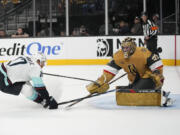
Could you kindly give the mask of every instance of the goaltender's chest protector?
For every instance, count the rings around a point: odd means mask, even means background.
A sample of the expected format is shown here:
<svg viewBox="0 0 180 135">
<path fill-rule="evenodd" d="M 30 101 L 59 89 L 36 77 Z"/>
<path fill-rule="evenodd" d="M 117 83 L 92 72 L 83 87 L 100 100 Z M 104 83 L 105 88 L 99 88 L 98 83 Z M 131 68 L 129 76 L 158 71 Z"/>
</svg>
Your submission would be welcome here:
<svg viewBox="0 0 180 135">
<path fill-rule="evenodd" d="M 147 65 L 147 61 L 148 57 L 152 54 L 148 52 L 146 48 L 141 47 L 137 47 L 133 55 L 132 55 L 127 59 L 125 59 L 122 51 L 119 51 L 119 52 L 115 54 L 114 59 L 116 64 L 123 68 L 128 74 L 128 76 L 129 80 L 133 82 L 136 76 L 137 71 L 141 77 L 144 75 L 145 71 L 149 70 L 148 69 Z"/>
</svg>

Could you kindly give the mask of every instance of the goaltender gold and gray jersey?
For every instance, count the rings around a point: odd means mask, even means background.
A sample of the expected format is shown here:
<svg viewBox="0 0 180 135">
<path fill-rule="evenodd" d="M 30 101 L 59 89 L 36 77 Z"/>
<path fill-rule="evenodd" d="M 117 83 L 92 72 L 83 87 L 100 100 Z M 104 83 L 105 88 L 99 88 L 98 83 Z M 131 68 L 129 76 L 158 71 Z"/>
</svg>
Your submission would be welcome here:
<svg viewBox="0 0 180 135">
<path fill-rule="evenodd" d="M 151 74 L 156 70 L 159 70 L 161 75 L 162 75 L 163 64 L 159 56 L 155 54 L 152 54 L 150 51 L 143 47 L 137 47 L 133 55 L 131 55 L 128 59 L 124 58 L 124 54 L 123 54 L 122 50 L 120 50 L 114 54 L 113 58 L 106 66 L 104 70 L 104 72 L 107 72 L 115 76 L 121 68 L 122 69 L 128 74 L 128 78 L 131 84 L 135 80 L 137 73 L 139 74 L 140 78 L 150 78 Z"/>
</svg>

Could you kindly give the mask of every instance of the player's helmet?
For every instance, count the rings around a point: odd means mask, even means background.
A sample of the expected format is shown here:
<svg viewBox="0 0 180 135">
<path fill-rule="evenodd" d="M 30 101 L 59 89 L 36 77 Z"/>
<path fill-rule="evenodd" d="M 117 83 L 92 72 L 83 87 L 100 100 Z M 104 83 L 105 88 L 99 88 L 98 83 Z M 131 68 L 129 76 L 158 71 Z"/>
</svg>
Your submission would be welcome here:
<svg viewBox="0 0 180 135">
<path fill-rule="evenodd" d="M 39 52 L 35 54 L 34 53 L 33 57 L 35 61 L 38 61 L 39 59 L 40 63 L 41 64 L 43 64 L 41 63 L 46 62 L 47 59 L 46 58 L 45 54 L 41 53 L 43 52 Z"/>
<path fill-rule="evenodd" d="M 135 38 L 132 38 L 128 37 L 123 40 L 121 45 L 124 56 L 124 58 L 129 58 L 129 56 L 131 56 L 135 51 L 136 47 Z"/>
</svg>

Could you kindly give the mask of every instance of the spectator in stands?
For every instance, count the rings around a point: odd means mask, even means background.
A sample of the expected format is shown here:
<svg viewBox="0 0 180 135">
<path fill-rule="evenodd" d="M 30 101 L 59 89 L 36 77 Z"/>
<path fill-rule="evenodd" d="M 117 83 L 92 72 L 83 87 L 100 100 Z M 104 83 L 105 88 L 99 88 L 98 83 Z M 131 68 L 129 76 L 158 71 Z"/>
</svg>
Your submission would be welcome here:
<svg viewBox="0 0 180 135">
<path fill-rule="evenodd" d="M 154 23 L 158 28 L 158 33 L 160 33 L 161 32 L 160 27 L 160 26 L 159 13 L 158 15 L 157 13 L 153 15 L 152 18 L 152 19 Z"/>
<path fill-rule="evenodd" d="M 65 1 L 63 0 L 59 0 L 58 6 L 60 15 L 64 15 L 65 7 Z M 70 1 L 70 6 L 72 3 L 72 1 Z"/>
<path fill-rule="evenodd" d="M 60 31 L 60 36 L 66 36 L 66 32 L 64 31 Z"/>
<path fill-rule="evenodd" d="M 74 36 L 80 36 L 80 32 L 79 28 L 75 27 L 77 28 L 74 28 L 71 35 Z"/>
<path fill-rule="evenodd" d="M 134 24 L 132 28 L 131 29 L 131 33 L 135 35 L 142 35 L 143 33 L 143 32 L 140 19 L 137 15 L 134 20 Z"/>
<path fill-rule="evenodd" d="M 12 1 L 8 0 L 1 0 L 1 2 L 3 5 L 4 6 L 10 2 L 14 3 L 12 4 L 18 4 L 22 2 L 19 0 L 10 0 Z"/>
<path fill-rule="evenodd" d="M 83 14 L 87 14 L 88 12 L 88 4 L 85 0 L 82 4 L 82 12 Z"/>
<path fill-rule="evenodd" d="M 113 25 L 110 23 L 112 22 L 111 19 L 108 19 L 108 24 L 109 22 L 108 27 L 108 31 L 109 35 L 114 35 L 113 30 Z M 99 34 L 101 35 L 105 35 L 105 24 L 102 24 L 99 29 Z"/>
<path fill-rule="evenodd" d="M 94 13 L 96 8 L 95 5 L 95 4 L 94 0 L 88 0 L 88 2 L 87 0 L 85 4 L 83 4 L 83 10 L 84 14 L 89 13 Z"/>
<path fill-rule="evenodd" d="M 39 14 L 39 17 L 44 18 L 46 18 L 47 20 L 49 13 L 49 2 L 51 1 L 47 0 L 36 0 L 36 8 Z"/>
<path fill-rule="evenodd" d="M 44 24 L 42 24 L 41 31 L 36 35 L 39 37 L 46 37 L 50 36 L 50 29 L 46 23 Z M 52 32 L 52 36 L 54 36 L 55 35 L 53 31 Z"/>
<path fill-rule="evenodd" d="M 6 38 L 7 36 L 5 30 L 0 30 L 0 38 Z"/>
<path fill-rule="evenodd" d="M 19 0 L 12 0 L 12 3 L 16 6 L 20 4 L 22 2 Z"/>
<path fill-rule="evenodd" d="M 21 3 L 21 0 L 11 0 L 12 2 L 12 3 L 16 4 Z"/>
<path fill-rule="evenodd" d="M 130 33 L 129 27 L 127 22 L 126 22 L 122 20 L 121 22 L 120 20 L 119 27 L 119 35 L 125 35 Z"/>
<path fill-rule="evenodd" d="M 105 35 L 105 24 L 104 24 L 100 26 L 99 31 L 100 36 L 101 35 Z M 109 35 L 113 35 L 114 34 L 113 31 L 113 25 L 109 23 L 108 26 L 108 31 Z"/>
<path fill-rule="evenodd" d="M 112 24 L 113 28 L 112 29 L 113 35 L 118 35 L 119 33 L 120 26 L 119 25 L 118 16 L 117 15 L 113 15 L 111 19 Z"/>
<path fill-rule="evenodd" d="M 99 11 L 103 11 L 104 9 L 104 3 L 105 5 L 104 0 L 95 0 L 95 5 L 97 10 Z"/>
<path fill-rule="evenodd" d="M 84 25 L 81 25 L 79 30 L 80 34 L 80 36 L 89 36 L 89 32 L 88 34 L 87 29 Z"/>
<path fill-rule="evenodd" d="M 2 5 L 5 6 L 8 2 L 8 0 L 1 0 Z"/>
<path fill-rule="evenodd" d="M 109 11 L 113 11 L 111 12 L 116 11 L 117 11 L 118 8 L 119 10 L 118 3 L 120 1 L 116 0 L 112 0 L 108 1 L 109 3 Z"/>
<path fill-rule="evenodd" d="M 14 38 L 21 37 L 29 37 L 29 34 L 26 33 L 22 30 L 24 29 L 20 27 L 16 30 L 18 31 L 14 34 L 10 36 L 12 37 L 16 37 Z"/>
</svg>

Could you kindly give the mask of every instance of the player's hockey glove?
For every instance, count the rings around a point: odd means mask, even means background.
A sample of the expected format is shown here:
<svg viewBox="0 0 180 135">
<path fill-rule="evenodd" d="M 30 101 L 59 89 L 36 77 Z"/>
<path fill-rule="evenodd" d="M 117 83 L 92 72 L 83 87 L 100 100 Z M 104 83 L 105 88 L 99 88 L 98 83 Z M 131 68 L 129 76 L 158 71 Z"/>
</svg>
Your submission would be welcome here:
<svg viewBox="0 0 180 135">
<path fill-rule="evenodd" d="M 107 83 L 115 76 L 109 73 L 104 71 L 102 76 L 96 81 L 99 85 L 98 85 L 95 83 L 90 83 L 90 84 L 86 86 L 86 88 L 91 94 L 96 93 L 102 93 L 106 92 L 109 88 L 109 84 Z"/>
<path fill-rule="evenodd" d="M 53 109 L 57 109 L 58 108 L 58 104 L 56 100 L 51 96 L 50 96 L 48 100 L 44 99 L 42 103 L 40 104 L 42 104 L 44 108 Z"/>
</svg>

